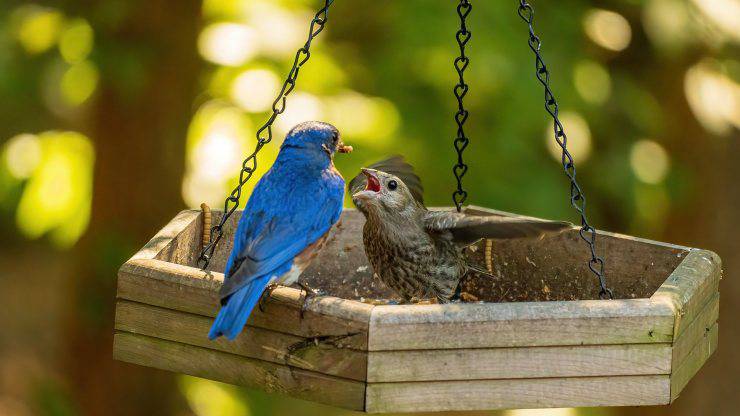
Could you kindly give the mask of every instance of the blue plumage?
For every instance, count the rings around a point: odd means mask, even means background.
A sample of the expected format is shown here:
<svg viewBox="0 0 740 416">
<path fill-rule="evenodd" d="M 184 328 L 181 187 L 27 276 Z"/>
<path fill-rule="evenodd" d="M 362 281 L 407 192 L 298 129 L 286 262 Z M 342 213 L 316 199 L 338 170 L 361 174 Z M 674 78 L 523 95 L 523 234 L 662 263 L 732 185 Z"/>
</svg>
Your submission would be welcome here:
<svg viewBox="0 0 740 416">
<path fill-rule="evenodd" d="M 344 192 L 344 180 L 332 164 L 335 151 L 344 149 L 336 129 L 327 123 L 309 122 L 298 125 L 289 132 L 273 165 L 257 184 L 244 210 L 235 235 L 233 248 L 226 265 L 225 275 L 226 279 L 221 290 L 222 307 L 209 333 L 209 338 L 214 339 L 222 335 L 232 340 L 240 333 L 267 286 L 272 283 L 289 285 L 295 282 L 312 257 L 310 251 L 318 248 L 316 242 L 322 240 L 341 215 Z"/>
</svg>

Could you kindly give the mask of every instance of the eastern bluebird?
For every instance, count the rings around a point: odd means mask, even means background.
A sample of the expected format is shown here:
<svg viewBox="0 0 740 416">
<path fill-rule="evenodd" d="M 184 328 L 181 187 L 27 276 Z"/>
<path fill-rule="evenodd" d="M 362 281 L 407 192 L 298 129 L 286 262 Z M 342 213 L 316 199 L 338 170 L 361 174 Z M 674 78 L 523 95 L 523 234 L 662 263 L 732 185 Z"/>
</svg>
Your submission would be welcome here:
<svg viewBox="0 0 740 416">
<path fill-rule="evenodd" d="M 374 169 L 362 169 L 363 178 L 360 174 L 350 182 L 353 202 L 366 218 L 363 233 L 364 248 L 373 270 L 382 281 L 408 301 L 415 297 L 419 298 L 434 297 L 442 304 L 456 299 L 460 293 L 460 281 L 469 270 L 480 271 L 473 265 L 469 264 L 464 254 L 464 248 L 482 239 L 532 238 L 548 233 L 556 233 L 572 227 L 571 223 L 485 216 L 475 216 L 446 211 L 428 211 L 420 200 L 404 182 L 409 178 L 420 191 L 420 182 L 410 166 L 401 167 L 397 165 L 393 174 Z"/>
<path fill-rule="evenodd" d="M 259 180 L 244 209 L 235 234 L 233 247 L 225 269 L 225 280 L 220 292 L 222 306 L 208 334 L 211 340 L 223 335 L 232 340 L 242 331 L 250 314 L 269 284 L 290 285 L 297 282 L 299 276 L 322 247 L 331 228 L 339 219 L 342 209 L 345 181 L 332 163 L 335 152 L 348 152 L 352 149 L 342 143 L 336 128 L 326 123 L 306 122 L 295 126 L 287 135 L 281 146 L 276 160 L 268 172 Z"/>
</svg>

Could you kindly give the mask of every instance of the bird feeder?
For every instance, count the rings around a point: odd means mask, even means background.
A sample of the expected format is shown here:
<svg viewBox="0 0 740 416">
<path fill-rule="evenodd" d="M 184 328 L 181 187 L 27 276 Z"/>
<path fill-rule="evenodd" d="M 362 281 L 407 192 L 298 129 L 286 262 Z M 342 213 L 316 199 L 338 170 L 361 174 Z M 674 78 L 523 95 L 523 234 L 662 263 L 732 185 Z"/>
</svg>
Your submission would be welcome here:
<svg viewBox="0 0 740 416">
<path fill-rule="evenodd" d="M 570 202 L 580 215 L 580 228 L 535 240 L 485 241 L 469 248 L 468 256 L 487 267 L 492 276 L 471 274 L 461 283 L 463 303 L 394 305 L 381 302 L 395 296 L 373 278 L 362 244 L 363 215 L 346 209 L 331 239 L 301 279 L 324 294 L 306 301 L 301 290 L 284 287 L 274 290 L 262 309 L 253 312 L 243 333 L 233 342 L 207 339 L 209 327 L 220 306 L 218 293 L 240 213 L 237 209 L 243 186 L 256 170 L 256 153 L 272 140 L 272 123 L 285 109 L 287 95 L 294 89 L 300 68 L 309 60 L 311 42 L 323 30 L 332 0 L 327 0 L 311 22 L 307 42 L 296 53 L 293 66 L 274 103 L 271 116 L 257 132 L 257 148 L 243 163 L 238 185 L 226 200 L 224 211 L 213 211 L 214 227 L 205 211 L 183 211 L 119 270 L 113 357 L 127 362 L 260 389 L 353 410 L 374 413 L 558 407 L 659 405 L 672 403 L 717 347 L 720 259 L 713 252 L 597 231 L 586 221 L 585 203 L 549 80 L 549 72 L 540 54 L 541 43 L 533 28 L 534 11 L 528 1 L 520 0 L 517 11 L 528 27 L 528 45 L 535 57 L 535 75 L 544 88 L 545 108 L 553 120 L 554 137 L 562 151 L 562 167 L 570 180 Z M 464 49 L 472 34 L 465 24 L 472 7 L 469 0 L 460 0 L 457 9 L 461 25 L 455 36 L 461 53 L 453 62 L 460 79 L 453 91 L 457 99 L 455 148 L 457 152 L 455 206 L 461 211 L 467 195 L 461 184 L 467 170 L 462 153 L 469 143 L 463 126 L 469 115 L 462 102 L 469 89 L 463 76 L 469 62 Z M 508 216 L 512 214 L 470 206 L 464 209 L 468 214 Z M 596 254 L 596 237 L 609 262 L 609 289 L 604 274 L 604 260 Z"/>
<path fill-rule="evenodd" d="M 225 223 L 223 244 L 218 245 L 207 271 L 197 267 L 204 229 L 204 214 L 199 210 L 182 211 L 119 271 L 113 355 L 117 360 L 264 390 L 367 413 L 561 407 L 662 405 L 671 403 L 717 347 L 720 259 L 713 252 L 598 231 L 600 247 L 608 254 L 610 283 L 615 299 L 598 299 L 598 284 L 589 274 L 587 261 L 591 254 L 580 238 L 578 229 L 536 240 L 486 241 L 470 248 L 470 255 L 482 264 L 488 263 L 495 278 L 473 275 L 462 284 L 465 303 L 392 305 L 372 301 L 395 296 L 373 277 L 362 246 L 363 215 L 346 209 L 330 241 L 302 278 L 312 287 L 319 289 L 324 295 L 309 299 L 303 312 L 304 292 L 281 286 L 267 300 L 263 311 L 255 309 L 243 333 L 234 342 L 207 339 L 208 330 L 219 306 L 218 292 L 240 210 Z M 513 215 L 470 205 L 464 212 L 477 215 Z M 214 222 L 223 214 L 214 210 Z"/>
</svg>

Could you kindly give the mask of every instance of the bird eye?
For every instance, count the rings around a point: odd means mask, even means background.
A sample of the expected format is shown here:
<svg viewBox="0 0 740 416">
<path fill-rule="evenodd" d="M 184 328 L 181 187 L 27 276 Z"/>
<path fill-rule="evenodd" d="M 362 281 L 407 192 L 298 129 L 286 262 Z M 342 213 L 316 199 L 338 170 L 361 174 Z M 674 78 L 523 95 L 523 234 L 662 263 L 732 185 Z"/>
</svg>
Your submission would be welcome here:
<svg viewBox="0 0 740 416">
<path fill-rule="evenodd" d="M 398 186 L 398 184 L 395 180 L 391 180 L 387 185 L 388 189 L 394 191 L 392 190 L 396 190 Z"/>
<path fill-rule="evenodd" d="M 339 138 L 339 137 L 335 132 L 332 137 L 333 143 L 337 143 Z"/>
</svg>

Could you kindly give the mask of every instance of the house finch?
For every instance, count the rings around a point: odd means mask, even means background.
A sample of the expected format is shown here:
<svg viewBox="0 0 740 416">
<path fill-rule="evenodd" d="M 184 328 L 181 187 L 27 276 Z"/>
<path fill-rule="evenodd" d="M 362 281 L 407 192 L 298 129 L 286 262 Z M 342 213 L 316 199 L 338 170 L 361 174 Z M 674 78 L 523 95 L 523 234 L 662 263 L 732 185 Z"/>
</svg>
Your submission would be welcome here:
<svg viewBox="0 0 740 416">
<path fill-rule="evenodd" d="M 414 298 L 436 298 L 438 302 L 446 303 L 459 297 L 461 278 L 471 270 L 481 271 L 467 261 L 464 248 L 482 239 L 536 238 L 548 233 L 557 233 L 572 227 L 571 223 L 488 216 L 474 216 L 455 212 L 427 210 L 420 198 L 421 184 L 412 167 L 399 158 L 374 165 L 375 169 L 363 168 L 361 173 L 349 183 L 353 202 L 366 218 L 363 234 L 365 252 L 376 275 L 387 285 L 408 301 Z M 378 167 L 385 167 L 394 173 L 382 171 Z M 405 181 L 414 184 L 410 188 Z"/>
</svg>

